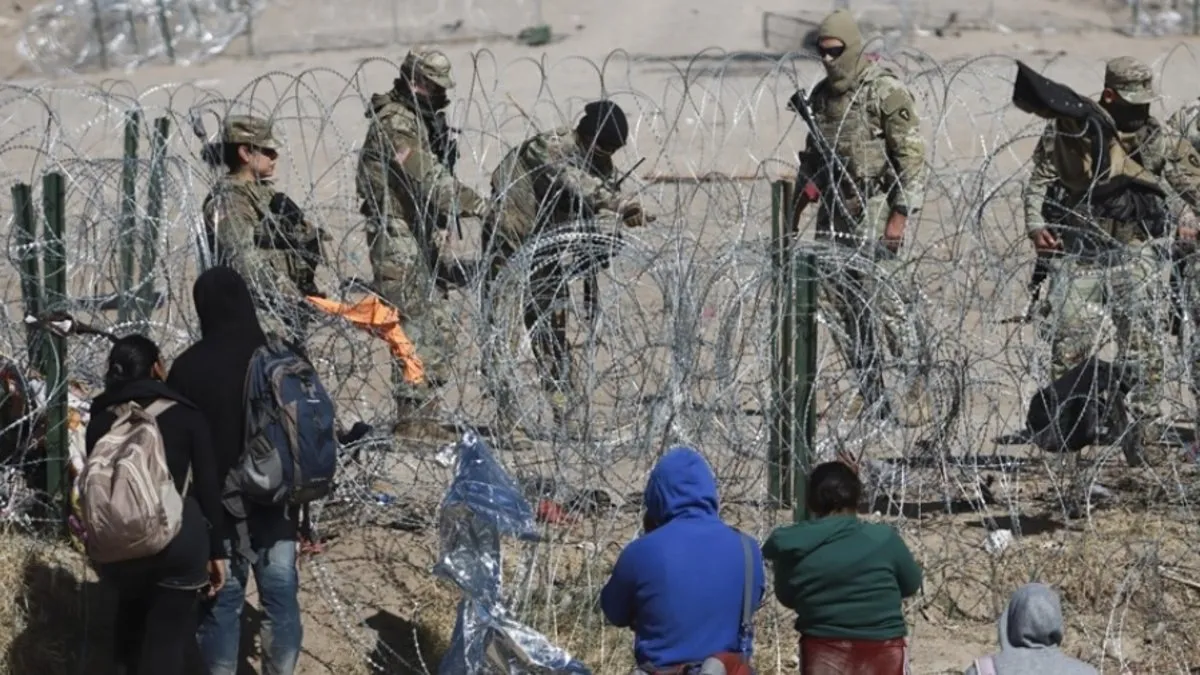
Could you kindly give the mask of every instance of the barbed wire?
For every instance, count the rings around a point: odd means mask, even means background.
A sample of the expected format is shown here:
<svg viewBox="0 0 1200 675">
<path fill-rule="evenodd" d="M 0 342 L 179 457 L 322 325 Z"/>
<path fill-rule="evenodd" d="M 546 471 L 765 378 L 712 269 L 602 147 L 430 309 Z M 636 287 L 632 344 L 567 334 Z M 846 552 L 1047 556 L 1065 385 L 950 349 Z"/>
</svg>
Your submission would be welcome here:
<svg viewBox="0 0 1200 675">
<path fill-rule="evenodd" d="M 644 479 L 661 450 L 681 442 L 702 450 L 720 481 L 724 517 L 761 539 L 792 516 L 769 500 L 767 463 L 773 372 L 771 182 L 793 176 L 805 129 L 782 105 L 795 89 L 819 79 L 819 65 L 798 55 L 750 59 L 713 50 L 680 61 L 640 59 L 619 51 L 603 59 L 520 59 L 505 63 L 483 49 L 460 66 L 451 117 L 461 129 L 459 178 L 482 189 L 505 152 L 536 131 L 573 124 L 585 101 L 608 95 L 628 111 L 632 135 L 617 164 L 648 158 L 628 188 L 658 220 L 641 230 L 563 231 L 534 241 L 514 255 L 487 293 L 478 277 L 447 295 L 458 330 L 451 380 L 442 393 L 444 423 L 492 431 L 497 454 L 544 517 L 545 541 L 506 548 L 504 602 L 514 615 L 599 672 L 624 672 L 631 665 L 625 631 L 604 626 L 595 600 L 617 553 L 637 532 Z M 935 654 L 941 632 L 986 650 L 997 611 L 1016 584 L 1034 577 L 1061 587 L 1070 622 L 1069 646 L 1090 660 L 1133 672 L 1178 672 L 1197 659 L 1194 626 L 1193 469 L 1184 449 L 1167 447 L 1148 468 L 1126 468 L 1115 445 L 1093 448 L 1077 460 L 995 440 L 1023 429 L 1030 394 L 1049 382 L 1048 351 L 1032 324 L 999 322 L 1022 309 L 1033 252 L 1025 240 L 1020 193 L 1040 123 L 1009 106 L 1014 61 L 998 55 L 944 62 L 903 50 L 889 60 L 915 93 L 928 146 L 926 206 L 913 220 L 899 266 L 885 273 L 876 261 L 815 239 L 807 217 L 793 255 L 813 254 L 824 289 L 818 313 L 816 460 L 850 453 L 862 462 L 873 496 L 872 517 L 898 524 L 926 571 L 925 591 L 910 607 L 916 672 L 960 669 L 971 654 Z M 263 74 L 242 87 L 183 84 L 144 88 L 112 79 L 89 85 L 0 86 L 0 180 L 7 189 L 57 171 L 66 177 L 68 292 L 73 317 L 116 333 L 147 332 L 171 359 L 198 337 L 190 290 L 200 265 L 201 205 L 217 174 L 204 161 L 192 121 L 248 112 L 272 119 L 282 147 L 276 184 L 333 238 L 317 284 L 332 297 L 352 301 L 362 295 L 351 280 L 372 278 L 354 178 L 370 94 L 390 89 L 398 62 L 374 58 L 349 71 L 326 68 Z M 327 551 L 305 559 L 306 672 L 432 672 L 449 638 L 457 595 L 428 574 L 437 551 L 437 506 L 452 476 L 437 444 L 389 434 L 394 417 L 387 346 L 339 318 L 318 315 L 306 345 L 346 425 L 365 420 L 376 430 L 344 449 L 340 489 L 317 513 Z M 557 438 L 522 316 L 531 275 L 553 250 L 586 260 L 616 252 L 607 268 L 573 268 L 564 299 L 590 436 L 581 442 Z M 849 334 L 834 305 L 879 308 L 885 301 L 904 304 L 894 355 L 874 352 L 889 393 L 919 385 L 931 401 L 928 419 L 908 425 L 882 421 L 870 401 L 856 403 Z M 119 230 L 131 213 L 141 232 L 157 233 L 152 279 L 163 300 L 147 319 L 121 323 L 89 297 L 113 295 L 121 285 Z M 27 366 L 14 213 L 4 201 L 9 262 L 0 350 L 24 372 Z M 787 611 L 772 603 L 758 617 L 756 660 L 764 673 L 794 668 L 795 638 Z M 1165 420 L 1192 419 L 1191 356 L 1163 331 Z M 86 423 L 85 399 L 99 392 L 107 340 L 83 336 L 69 340 L 66 367 Z M 1183 49 L 1156 61 L 1166 111 L 1198 93 L 1175 88 L 1196 63 Z M 1085 93 L 1101 88 L 1097 66 L 1063 57 L 1029 61 Z M 154 165 L 146 126 L 167 118 L 161 211 L 152 214 L 145 180 Z M 35 555 L 54 549 L 23 509 L 9 508 L 9 526 L 32 538 Z M 10 460 L 12 492 L 46 459 L 35 445 Z M 579 281 L 594 270 L 599 276 L 598 320 L 586 322 Z M 128 112 L 139 111 L 143 127 L 136 161 L 125 160 Z M 1081 483 L 1109 501 L 1081 514 L 1068 513 Z M 463 261 L 481 257 L 475 231 L 450 246 Z M 522 426 L 533 441 L 521 448 L 508 442 L 503 414 Z M 131 212 L 120 185 L 128 170 L 137 176 L 136 208 Z M 872 283 L 835 294 L 829 280 L 852 275 Z M 78 556 L 54 559 L 84 577 Z M 57 672 L 87 672 L 81 655 Z M 1102 355 L 1111 353 L 1110 331 L 1095 338 Z"/>
</svg>

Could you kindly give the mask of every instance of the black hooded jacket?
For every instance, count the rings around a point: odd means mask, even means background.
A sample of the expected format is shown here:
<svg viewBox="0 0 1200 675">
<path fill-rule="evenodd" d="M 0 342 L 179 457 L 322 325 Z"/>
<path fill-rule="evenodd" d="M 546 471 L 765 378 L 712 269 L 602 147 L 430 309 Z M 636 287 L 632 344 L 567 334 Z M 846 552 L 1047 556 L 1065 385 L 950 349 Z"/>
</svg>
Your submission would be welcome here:
<svg viewBox="0 0 1200 675">
<path fill-rule="evenodd" d="M 146 407 L 160 399 L 169 399 L 177 403 L 158 416 L 157 421 L 163 440 L 167 463 L 177 489 L 183 490 L 189 466 L 192 472 L 192 481 L 185 499 L 181 530 L 164 550 L 155 556 L 99 566 L 100 574 L 121 584 L 155 584 L 177 588 L 198 588 L 208 581 L 206 564 L 215 551 L 222 551 L 221 536 L 224 519 L 208 424 L 201 412 L 188 400 L 159 381 L 147 379 L 129 382 L 115 389 L 105 390 L 92 401 L 90 420 L 85 433 L 86 452 L 90 455 L 96 444 L 111 428 L 116 418 L 110 407 L 133 400 Z"/>
<path fill-rule="evenodd" d="M 242 455 L 244 447 L 244 392 L 247 369 L 255 350 L 267 342 L 259 324 L 252 299 L 244 279 L 229 267 L 214 267 L 199 275 L 193 289 L 193 298 L 201 329 L 201 339 L 183 352 L 172 364 L 167 384 L 193 402 L 204 414 L 212 430 L 215 462 L 219 484 L 223 486 L 228 472 Z M 232 517 L 226 513 L 226 538 L 233 538 Z"/>
</svg>

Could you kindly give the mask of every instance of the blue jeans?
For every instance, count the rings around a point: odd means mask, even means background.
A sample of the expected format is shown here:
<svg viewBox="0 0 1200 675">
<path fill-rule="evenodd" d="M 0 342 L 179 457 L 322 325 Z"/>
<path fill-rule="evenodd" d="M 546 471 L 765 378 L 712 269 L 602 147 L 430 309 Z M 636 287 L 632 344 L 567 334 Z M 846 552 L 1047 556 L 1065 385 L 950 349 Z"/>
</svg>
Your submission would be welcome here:
<svg viewBox="0 0 1200 675">
<path fill-rule="evenodd" d="M 262 675 L 293 675 L 300 652 L 303 636 L 298 598 L 299 578 L 296 562 L 296 541 L 294 537 L 281 537 L 253 543 L 258 559 L 254 564 L 236 552 L 235 542 L 225 541 L 229 559 L 229 574 L 224 586 L 213 599 L 203 605 L 197 639 L 208 675 L 235 675 L 237 671 L 241 629 L 240 621 L 249 574 L 252 569 L 265 617 L 261 627 Z"/>
</svg>

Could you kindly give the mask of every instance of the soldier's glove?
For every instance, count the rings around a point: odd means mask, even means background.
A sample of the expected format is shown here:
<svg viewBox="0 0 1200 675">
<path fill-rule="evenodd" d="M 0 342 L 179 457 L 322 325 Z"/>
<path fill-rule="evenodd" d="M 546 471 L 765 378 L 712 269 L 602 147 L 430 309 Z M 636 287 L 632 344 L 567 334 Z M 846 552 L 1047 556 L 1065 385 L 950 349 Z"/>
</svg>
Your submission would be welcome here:
<svg viewBox="0 0 1200 675">
<path fill-rule="evenodd" d="M 294 230 L 298 230 L 304 225 L 304 216 L 303 212 L 298 205 L 285 194 L 281 192 L 276 192 L 272 198 L 269 205 L 269 210 L 273 214 L 283 223 L 289 226 Z"/>
<path fill-rule="evenodd" d="M 654 216 L 645 213 L 638 202 L 631 202 L 622 208 L 621 212 L 621 216 L 625 226 L 632 228 L 642 227 L 657 220 Z"/>
</svg>

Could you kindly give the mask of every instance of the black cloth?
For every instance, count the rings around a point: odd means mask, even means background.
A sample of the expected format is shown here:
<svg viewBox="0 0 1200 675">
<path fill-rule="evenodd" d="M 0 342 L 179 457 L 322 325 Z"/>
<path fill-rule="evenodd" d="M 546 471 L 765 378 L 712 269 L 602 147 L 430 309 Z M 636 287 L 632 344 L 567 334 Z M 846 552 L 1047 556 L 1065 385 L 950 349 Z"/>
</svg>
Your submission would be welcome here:
<svg viewBox="0 0 1200 675">
<path fill-rule="evenodd" d="M 1014 82 L 1012 102 L 1020 110 L 1046 119 L 1069 120 L 1082 123 L 1093 122 L 1106 132 L 1115 133 L 1116 129 L 1111 120 L 1099 109 L 1098 104 L 1067 86 L 1049 79 L 1018 60 L 1018 72 Z"/>
<path fill-rule="evenodd" d="M 1109 362 L 1092 357 L 1068 371 L 1054 382 L 1035 393 L 1030 402 L 1027 414 L 1027 428 L 1031 434 L 1033 443 L 1042 449 L 1053 452 L 1076 452 L 1090 445 L 1119 437 L 1130 423 L 1123 398 L 1131 389 L 1120 369 Z"/>
<path fill-rule="evenodd" d="M 161 382 L 148 379 L 130 382 L 115 390 L 105 390 L 92 401 L 90 420 L 85 432 L 86 451 L 90 455 L 98 441 L 111 427 L 116 418 L 110 407 L 134 400 L 145 408 L 159 399 L 171 399 L 177 403 L 162 413 L 157 419 L 164 446 L 167 464 L 177 489 L 182 491 L 190 465 L 192 473 L 192 482 L 185 499 L 180 531 L 162 552 L 150 557 L 101 565 L 97 568 L 100 575 L 115 582 L 133 580 L 138 583 L 163 585 L 178 588 L 197 588 L 207 582 L 206 564 L 215 551 L 220 551 L 224 519 L 209 427 L 202 413 L 184 397 Z"/>
<path fill-rule="evenodd" d="M 599 100 L 588 103 L 585 107 L 585 113 L 577 127 L 577 131 L 587 138 L 593 140 L 598 147 L 609 151 L 613 151 L 625 145 L 628 137 L 629 129 L 626 117 L 620 106 L 608 100 Z"/>
<path fill-rule="evenodd" d="M 118 598 L 115 622 L 115 655 L 117 664 L 125 666 L 129 675 L 159 675 L 185 672 L 186 656 L 194 643 L 198 613 L 199 591 L 128 585 L 118 588 Z"/>
<path fill-rule="evenodd" d="M 245 414 L 244 393 L 247 370 L 254 352 L 267 341 L 259 324 L 252 299 L 244 279 L 235 271 L 226 267 L 214 267 L 202 273 L 194 284 L 193 296 L 202 336 L 200 340 L 185 350 L 173 363 L 167 381 L 168 385 L 195 403 L 208 421 L 213 435 L 216 471 L 220 485 L 224 487 L 226 476 L 244 452 L 244 436 Z M 235 539 L 235 518 L 226 510 L 226 539 Z"/>
</svg>

